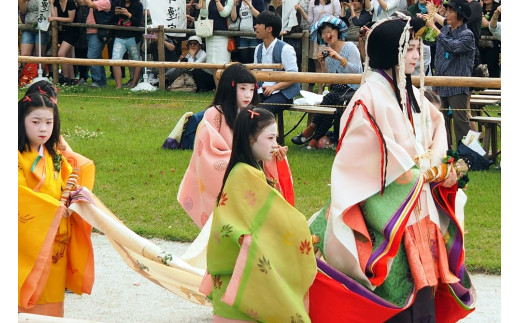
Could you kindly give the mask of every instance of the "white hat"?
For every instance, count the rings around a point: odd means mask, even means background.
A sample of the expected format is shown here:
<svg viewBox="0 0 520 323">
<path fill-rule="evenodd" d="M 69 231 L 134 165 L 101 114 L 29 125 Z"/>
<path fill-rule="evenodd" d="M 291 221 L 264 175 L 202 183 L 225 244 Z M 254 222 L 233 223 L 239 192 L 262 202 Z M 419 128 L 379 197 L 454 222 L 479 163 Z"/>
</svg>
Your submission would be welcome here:
<svg viewBox="0 0 520 323">
<path fill-rule="evenodd" d="M 188 44 L 191 41 L 196 41 L 201 45 L 203 45 L 202 40 L 201 38 L 195 35 L 191 36 L 188 39 Z"/>
</svg>

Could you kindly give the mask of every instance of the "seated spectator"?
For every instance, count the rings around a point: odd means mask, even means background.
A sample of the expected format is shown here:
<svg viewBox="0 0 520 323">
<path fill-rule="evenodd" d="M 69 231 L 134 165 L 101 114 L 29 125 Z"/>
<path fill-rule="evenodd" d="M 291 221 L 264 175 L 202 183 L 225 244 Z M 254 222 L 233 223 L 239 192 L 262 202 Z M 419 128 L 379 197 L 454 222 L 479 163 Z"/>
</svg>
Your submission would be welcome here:
<svg viewBox="0 0 520 323">
<path fill-rule="evenodd" d="M 158 32 L 153 32 L 146 35 L 147 55 L 151 55 L 153 61 L 159 61 L 158 44 Z M 174 62 L 178 61 L 178 57 L 176 51 L 176 43 L 170 38 L 165 36 L 164 41 L 164 61 L 169 62 Z M 152 68 L 148 71 L 153 75 L 153 79 L 149 78 L 149 82 L 153 85 L 158 82 L 157 76 L 160 71 L 156 68 Z M 144 55 L 145 46 L 145 42 L 143 40 L 141 47 L 141 51 Z"/>
<path fill-rule="evenodd" d="M 329 73 L 360 74 L 363 72 L 361 59 L 359 51 L 357 47 L 354 43 L 344 41 L 348 29 L 344 21 L 338 18 L 330 16 L 323 16 L 311 29 L 311 33 L 313 29 L 317 29 L 317 39 L 319 44 L 325 42 L 327 46 L 324 51 L 318 53 L 318 61 L 322 66 L 324 71 Z M 310 125 L 300 134 L 292 138 L 293 143 L 299 145 L 309 142 L 307 147 L 310 149 L 316 148 L 319 140 L 325 135 L 333 123 L 335 115 L 319 114 L 315 114 Z M 359 86 L 358 84 L 334 84 L 331 88 L 331 92 L 323 97 L 322 105 L 343 105 L 350 99 L 354 92 Z M 336 113 L 340 115 L 343 113 L 343 108 L 338 108 Z"/>
<path fill-rule="evenodd" d="M 172 83 L 180 76 L 184 73 L 191 73 L 196 84 L 197 88 L 197 92 L 204 91 L 211 91 L 215 89 L 215 85 L 212 70 L 208 69 L 186 68 L 171 68 L 166 73 L 166 79 L 167 85 Z M 181 55 L 179 61 L 194 63 L 206 63 L 206 52 L 202 49 L 203 45 L 201 37 L 194 35 L 189 37 L 187 42 L 188 52 L 185 57 Z"/>
<path fill-rule="evenodd" d="M 48 18 L 49 22 L 56 21 L 70 23 L 74 21 L 77 6 L 75 0 L 54 0 L 51 9 L 51 16 Z M 58 45 L 59 43 L 58 57 L 72 57 L 72 51 L 75 43 L 79 36 L 79 32 L 76 27 L 62 26 L 58 34 Z M 73 65 L 69 64 L 61 64 L 61 69 L 63 76 L 63 83 L 60 79 L 60 84 L 72 85 L 77 83 L 75 76 Z"/>
</svg>

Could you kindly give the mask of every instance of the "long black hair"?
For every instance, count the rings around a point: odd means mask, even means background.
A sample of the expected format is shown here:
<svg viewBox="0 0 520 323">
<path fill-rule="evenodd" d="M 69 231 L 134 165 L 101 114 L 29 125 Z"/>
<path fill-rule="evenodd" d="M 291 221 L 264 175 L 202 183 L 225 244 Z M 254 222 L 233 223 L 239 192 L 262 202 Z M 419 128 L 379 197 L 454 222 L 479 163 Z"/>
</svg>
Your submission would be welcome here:
<svg viewBox="0 0 520 323">
<path fill-rule="evenodd" d="M 224 116 L 227 123 L 232 130 L 233 130 L 238 109 L 236 90 L 238 83 L 244 83 L 257 84 L 257 81 L 255 77 L 245 65 L 238 63 L 229 66 L 224 70 L 220 79 L 212 104 L 212 106 L 217 107 Z M 255 89 L 251 103 L 253 105 L 258 105 L 258 95 Z"/>
<path fill-rule="evenodd" d="M 41 80 L 31 84 L 29 88 L 27 90 L 25 94 L 28 95 L 34 93 L 46 94 L 47 95 L 52 98 L 57 99 L 58 94 L 58 90 L 57 89 L 52 82 L 51 82 L 47 80 Z"/>
<path fill-rule="evenodd" d="M 36 109 L 43 107 L 53 109 L 53 128 L 52 133 L 48 141 L 44 145 L 50 155 L 54 157 L 57 153 L 56 151 L 60 136 L 60 119 L 58 109 L 54 99 L 45 94 L 37 93 L 31 93 L 23 97 L 18 102 L 18 150 L 20 153 L 31 150 L 30 143 L 26 133 L 25 123 L 25 119 L 27 115 Z"/>
<path fill-rule="evenodd" d="M 386 70 L 391 69 L 392 73 L 392 79 L 394 90 L 399 106 L 401 106 L 401 96 L 399 92 L 397 81 L 396 67 L 399 63 L 399 42 L 404 29 L 407 23 L 406 19 L 394 18 L 376 26 L 370 33 L 367 48 L 367 54 L 369 58 L 369 67 L 376 69 L 381 69 Z M 420 112 L 420 108 L 415 97 L 412 86 L 411 78 L 411 74 L 406 74 L 406 88 L 412 107 L 415 112 Z M 410 24 L 412 36 L 424 26 L 425 22 L 420 18 L 415 17 L 410 19 Z"/>
<path fill-rule="evenodd" d="M 236 119 L 234 128 L 232 150 L 231 155 L 223 180 L 221 190 L 217 198 L 217 203 L 219 203 L 222 192 L 223 189 L 229 174 L 236 164 L 242 162 L 259 169 L 263 169 L 262 161 L 259 163 L 254 157 L 251 148 L 252 142 L 256 141 L 261 131 L 266 127 L 276 122 L 275 117 L 271 112 L 265 109 L 249 106 L 241 111 L 238 115 Z"/>
<path fill-rule="evenodd" d="M 314 5 L 316 6 L 320 4 L 320 0 L 314 0 Z M 327 5 L 331 3 L 331 0 L 326 0 L 325 3 L 325 5 Z"/>
</svg>

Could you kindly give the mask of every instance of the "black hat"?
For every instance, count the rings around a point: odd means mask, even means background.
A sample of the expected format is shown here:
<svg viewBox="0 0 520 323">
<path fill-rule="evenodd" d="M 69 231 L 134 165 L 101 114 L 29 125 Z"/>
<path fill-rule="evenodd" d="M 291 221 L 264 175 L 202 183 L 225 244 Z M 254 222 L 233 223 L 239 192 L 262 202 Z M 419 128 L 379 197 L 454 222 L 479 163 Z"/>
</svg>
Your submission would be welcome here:
<svg viewBox="0 0 520 323">
<path fill-rule="evenodd" d="M 464 21 L 468 21 L 468 20 L 471 15 L 471 8 L 466 0 L 451 0 L 447 1 L 444 1 L 443 3 L 445 7 L 450 7 L 456 11 L 459 15 L 463 17 Z"/>
</svg>

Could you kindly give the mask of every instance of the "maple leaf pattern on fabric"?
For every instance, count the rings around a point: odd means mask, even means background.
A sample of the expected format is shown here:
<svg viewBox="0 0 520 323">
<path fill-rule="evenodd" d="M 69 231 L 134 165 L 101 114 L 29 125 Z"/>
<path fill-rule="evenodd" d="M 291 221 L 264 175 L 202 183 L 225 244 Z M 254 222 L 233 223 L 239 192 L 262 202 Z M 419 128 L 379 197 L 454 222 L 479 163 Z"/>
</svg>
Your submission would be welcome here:
<svg viewBox="0 0 520 323">
<path fill-rule="evenodd" d="M 214 288 L 219 289 L 221 288 L 222 283 L 221 276 L 219 275 L 215 275 L 213 278 L 213 282 Z"/>
<path fill-rule="evenodd" d="M 271 269 L 270 261 L 263 256 L 261 257 L 263 258 L 259 258 L 259 263 L 257 264 L 260 269 L 260 271 L 265 273 L 266 275 Z"/>
<path fill-rule="evenodd" d="M 291 323 L 303 323 L 304 321 L 302 316 L 298 313 L 295 314 L 297 315 L 291 316 Z"/>
<path fill-rule="evenodd" d="M 223 191 L 219 201 L 218 206 L 222 206 L 227 205 L 224 203 L 228 200 L 227 196 L 228 195 L 224 192 Z"/>
<path fill-rule="evenodd" d="M 305 240 L 301 242 L 300 246 L 300 250 L 302 254 L 309 254 L 312 248 L 311 247 L 311 243 L 305 239 Z"/>
<path fill-rule="evenodd" d="M 247 201 L 249 201 L 249 205 L 254 206 L 255 206 L 257 199 L 254 192 L 249 190 L 245 193 L 244 198 Z"/>
<path fill-rule="evenodd" d="M 287 232 L 283 235 L 283 239 L 282 241 L 286 246 L 290 247 L 294 245 L 293 235 L 292 232 Z"/>
<path fill-rule="evenodd" d="M 230 237 L 230 235 L 233 231 L 233 226 L 227 224 L 223 226 L 220 232 L 221 232 L 221 237 L 223 238 Z"/>
</svg>

